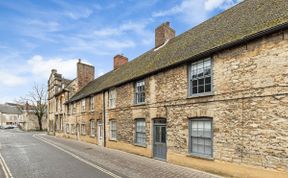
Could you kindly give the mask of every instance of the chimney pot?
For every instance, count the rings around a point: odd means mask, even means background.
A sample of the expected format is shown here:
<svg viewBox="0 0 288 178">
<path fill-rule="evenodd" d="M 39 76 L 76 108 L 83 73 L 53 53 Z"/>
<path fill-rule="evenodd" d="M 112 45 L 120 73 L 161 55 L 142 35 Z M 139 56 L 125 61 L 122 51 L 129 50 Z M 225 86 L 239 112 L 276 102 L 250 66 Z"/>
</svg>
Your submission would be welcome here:
<svg viewBox="0 0 288 178">
<path fill-rule="evenodd" d="M 170 22 L 166 22 L 162 24 L 155 29 L 155 48 L 157 48 L 164 44 L 166 41 L 171 39 L 175 37 L 175 30 L 170 27 Z"/>
</svg>

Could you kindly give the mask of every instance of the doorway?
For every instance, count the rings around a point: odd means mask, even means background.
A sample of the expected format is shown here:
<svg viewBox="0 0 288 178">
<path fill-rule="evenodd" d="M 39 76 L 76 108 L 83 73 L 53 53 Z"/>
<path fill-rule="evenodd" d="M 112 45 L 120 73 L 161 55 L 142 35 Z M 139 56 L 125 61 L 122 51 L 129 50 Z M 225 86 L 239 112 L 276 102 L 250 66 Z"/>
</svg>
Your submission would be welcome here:
<svg viewBox="0 0 288 178">
<path fill-rule="evenodd" d="M 153 133 L 153 156 L 155 159 L 166 160 L 167 156 L 167 140 L 166 135 L 167 137 L 166 124 L 166 119 L 156 119 L 154 120 Z"/>
<path fill-rule="evenodd" d="M 98 141 L 98 145 L 102 146 L 103 144 L 102 145 L 103 139 L 102 124 L 102 120 L 98 120 L 97 123 L 97 133 Z"/>
</svg>

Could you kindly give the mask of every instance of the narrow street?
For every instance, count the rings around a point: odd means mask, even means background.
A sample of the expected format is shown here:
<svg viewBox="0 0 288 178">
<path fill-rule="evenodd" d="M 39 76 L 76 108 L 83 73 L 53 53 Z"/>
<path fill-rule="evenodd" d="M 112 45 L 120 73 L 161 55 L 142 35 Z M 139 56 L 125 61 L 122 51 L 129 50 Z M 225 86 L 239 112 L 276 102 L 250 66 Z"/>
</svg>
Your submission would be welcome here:
<svg viewBox="0 0 288 178">
<path fill-rule="evenodd" d="M 19 178 L 70 178 L 111 177 L 195 177 L 205 177 L 210 178 L 218 176 L 207 173 L 151 159 L 123 152 L 115 150 L 99 147 L 100 146 L 59 138 L 57 138 L 38 133 L 29 133 L 23 132 L 17 129 L 12 130 L 0 130 L 0 153 L 3 158 L 0 165 L 4 162 L 7 166 L 8 169 L 0 169 L 0 177 L 5 177 L 5 173 L 10 177 Z M 12 176 L 9 176 L 10 171 Z"/>
</svg>

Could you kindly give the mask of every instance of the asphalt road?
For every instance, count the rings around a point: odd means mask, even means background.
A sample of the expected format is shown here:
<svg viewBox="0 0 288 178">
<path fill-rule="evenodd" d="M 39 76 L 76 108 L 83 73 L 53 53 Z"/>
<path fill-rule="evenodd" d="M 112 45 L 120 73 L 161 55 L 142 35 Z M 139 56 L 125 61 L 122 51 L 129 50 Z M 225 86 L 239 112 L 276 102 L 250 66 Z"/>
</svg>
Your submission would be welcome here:
<svg viewBox="0 0 288 178">
<path fill-rule="evenodd" d="M 11 130 L 0 130 L 0 178 L 86 178 L 106 178 L 110 177 L 119 178 L 123 178 L 127 177 L 134 178 L 142 177 L 147 178 L 192 178 L 219 178 L 219 176 L 205 172 L 193 169 L 175 165 L 169 163 L 131 154 L 117 150 L 110 149 L 92 144 L 57 137 L 49 136 L 44 133 L 27 132 L 23 132 L 17 129 Z"/>
<path fill-rule="evenodd" d="M 84 162 L 79 160 L 72 156 L 52 146 L 33 137 L 33 133 L 25 133 L 17 129 L 12 130 L 0 130 L 0 152 L 12 174 L 13 178 L 80 178 L 84 177 L 91 178 L 100 177 L 107 178 L 111 176 L 103 172 Z M 6 177 L 2 169 L 0 171 L 0 177 Z"/>
</svg>

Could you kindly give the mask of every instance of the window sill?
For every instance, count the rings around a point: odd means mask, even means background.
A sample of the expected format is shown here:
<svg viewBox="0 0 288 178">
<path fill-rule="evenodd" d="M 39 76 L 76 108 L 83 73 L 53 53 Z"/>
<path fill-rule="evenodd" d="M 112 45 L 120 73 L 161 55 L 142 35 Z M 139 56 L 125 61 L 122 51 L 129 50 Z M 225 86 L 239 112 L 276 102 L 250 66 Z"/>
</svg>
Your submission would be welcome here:
<svg viewBox="0 0 288 178">
<path fill-rule="evenodd" d="M 109 141 L 113 142 L 117 142 L 117 139 L 109 139 Z"/>
<path fill-rule="evenodd" d="M 185 155 L 188 157 L 200 159 L 214 161 L 214 158 L 209 156 L 202 155 L 191 153 L 187 154 L 189 155 Z"/>
<path fill-rule="evenodd" d="M 187 99 L 191 99 L 196 98 L 205 97 L 214 96 L 215 95 L 214 92 L 206 92 L 208 93 L 195 94 L 187 96 Z"/>
<path fill-rule="evenodd" d="M 95 135 L 90 135 L 90 138 L 95 138 Z"/>
<path fill-rule="evenodd" d="M 146 103 L 134 103 L 134 106 L 142 106 L 146 105 Z"/>
<path fill-rule="evenodd" d="M 147 145 L 146 144 L 142 144 L 134 143 L 134 146 L 140 147 L 147 148 Z"/>
</svg>

